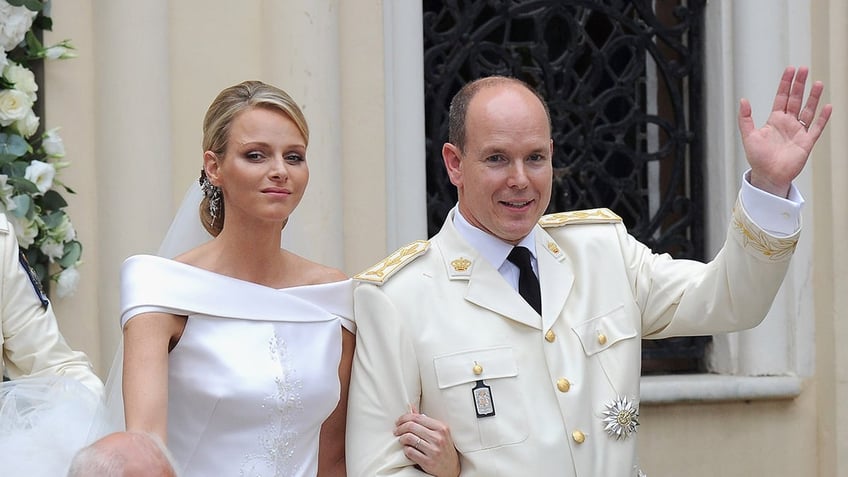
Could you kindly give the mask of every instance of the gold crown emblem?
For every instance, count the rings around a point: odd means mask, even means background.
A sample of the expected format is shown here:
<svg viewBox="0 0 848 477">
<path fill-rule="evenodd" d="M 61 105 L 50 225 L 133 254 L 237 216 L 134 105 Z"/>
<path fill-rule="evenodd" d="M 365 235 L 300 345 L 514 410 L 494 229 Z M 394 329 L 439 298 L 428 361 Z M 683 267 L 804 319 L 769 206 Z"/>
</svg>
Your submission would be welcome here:
<svg viewBox="0 0 848 477">
<path fill-rule="evenodd" d="M 463 257 L 452 261 L 451 264 L 455 271 L 460 272 L 464 272 L 468 270 L 472 263 L 471 261 Z"/>
</svg>

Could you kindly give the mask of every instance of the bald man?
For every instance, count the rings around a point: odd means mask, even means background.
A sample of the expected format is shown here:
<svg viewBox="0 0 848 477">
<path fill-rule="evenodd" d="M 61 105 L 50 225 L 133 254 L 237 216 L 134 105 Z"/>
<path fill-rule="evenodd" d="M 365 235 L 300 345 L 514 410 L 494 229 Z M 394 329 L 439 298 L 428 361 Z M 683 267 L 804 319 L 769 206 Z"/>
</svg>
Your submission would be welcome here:
<svg viewBox="0 0 848 477">
<path fill-rule="evenodd" d="M 155 434 L 140 432 L 128 431 L 112 433 L 96 441 L 90 445 L 80 450 L 73 459 L 67 477 L 177 477 L 173 461 L 167 449 L 159 438 Z"/>
</svg>

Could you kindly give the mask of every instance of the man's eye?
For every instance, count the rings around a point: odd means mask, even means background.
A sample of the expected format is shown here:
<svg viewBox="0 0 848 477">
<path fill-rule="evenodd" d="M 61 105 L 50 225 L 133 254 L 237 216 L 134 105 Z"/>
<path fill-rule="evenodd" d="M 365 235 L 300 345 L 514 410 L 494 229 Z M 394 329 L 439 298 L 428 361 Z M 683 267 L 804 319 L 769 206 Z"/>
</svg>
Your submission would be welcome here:
<svg viewBox="0 0 848 477">
<path fill-rule="evenodd" d="M 495 163 L 502 162 L 506 160 L 504 156 L 500 155 L 493 155 L 486 158 L 487 163 L 488 162 Z"/>
</svg>

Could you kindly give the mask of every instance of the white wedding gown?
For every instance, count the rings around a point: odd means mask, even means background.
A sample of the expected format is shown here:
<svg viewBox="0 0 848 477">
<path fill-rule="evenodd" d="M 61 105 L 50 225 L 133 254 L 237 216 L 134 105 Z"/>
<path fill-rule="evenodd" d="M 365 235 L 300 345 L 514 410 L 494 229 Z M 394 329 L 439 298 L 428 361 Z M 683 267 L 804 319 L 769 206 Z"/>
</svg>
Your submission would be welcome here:
<svg viewBox="0 0 848 477">
<path fill-rule="evenodd" d="M 347 281 L 277 290 L 231 278 L 160 257 L 143 255 L 128 258 L 122 269 L 122 325 L 140 313 L 156 311 L 189 316 L 179 343 L 169 354 L 168 446 L 177 461 L 181 476 L 315 476 L 317 472 L 318 439 L 321 425 L 339 401 L 338 368 L 341 350 L 341 328 L 345 326 L 352 329 L 352 281 Z"/>
</svg>

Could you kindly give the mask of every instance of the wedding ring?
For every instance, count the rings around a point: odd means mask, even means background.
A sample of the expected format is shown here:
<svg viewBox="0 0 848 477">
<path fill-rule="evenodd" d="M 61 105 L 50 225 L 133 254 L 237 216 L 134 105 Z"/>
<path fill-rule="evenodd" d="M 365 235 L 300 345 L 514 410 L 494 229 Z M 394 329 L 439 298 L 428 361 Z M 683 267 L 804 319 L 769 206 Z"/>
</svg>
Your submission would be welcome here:
<svg viewBox="0 0 848 477">
<path fill-rule="evenodd" d="M 414 448 L 416 448 L 416 450 L 420 450 L 419 447 L 419 446 L 423 440 L 419 437 L 415 445 L 414 444 Z"/>
<path fill-rule="evenodd" d="M 799 117 L 798 119 L 797 117 L 798 122 L 806 129 L 808 129 L 808 124 Z"/>
</svg>

